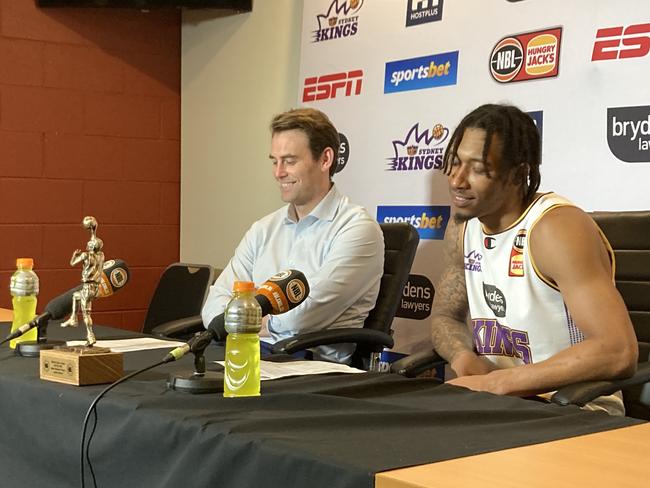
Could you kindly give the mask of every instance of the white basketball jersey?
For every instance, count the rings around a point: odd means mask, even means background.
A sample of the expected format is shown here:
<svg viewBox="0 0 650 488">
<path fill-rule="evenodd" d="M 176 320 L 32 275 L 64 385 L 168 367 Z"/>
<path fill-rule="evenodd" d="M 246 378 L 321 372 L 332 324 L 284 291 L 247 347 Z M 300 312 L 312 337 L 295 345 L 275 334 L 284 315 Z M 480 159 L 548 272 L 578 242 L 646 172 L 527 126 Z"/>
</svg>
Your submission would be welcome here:
<svg viewBox="0 0 650 488">
<path fill-rule="evenodd" d="M 553 193 L 540 194 L 515 222 L 503 231 L 495 234 L 485 233 L 479 220 L 475 218 L 466 223 L 463 244 L 465 274 L 474 341 L 477 353 L 503 368 L 542 361 L 574 344 L 583 340 L 579 327 L 574 323 L 557 287 L 543 278 L 538 271 L 530 254 L 527 239 L 538 220 L 547 212 L 555 207 L 574 205 L 564 198 Z M 613 261 L 610 245 L 605 241 Z"/>
</svg>

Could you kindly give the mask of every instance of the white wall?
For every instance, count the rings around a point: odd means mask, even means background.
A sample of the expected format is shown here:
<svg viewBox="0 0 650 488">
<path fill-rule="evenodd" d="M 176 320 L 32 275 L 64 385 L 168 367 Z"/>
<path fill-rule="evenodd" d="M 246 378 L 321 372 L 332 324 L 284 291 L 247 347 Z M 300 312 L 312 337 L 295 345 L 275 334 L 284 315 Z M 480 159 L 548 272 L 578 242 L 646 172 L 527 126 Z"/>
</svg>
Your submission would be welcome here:
<svg viewBox="0 0 650 488">
<path fill-rule="evenodd" d="M 226 264 L 244 233 L 253 221 L 282 205 L 272 174 L 268 157 L 270 138 L 268 126 L 272 116 L 297 105 L 302 3 L 295 0 L 254 0 L 253 12 L 225 17 L 215 17 L 215 12 L 186 10 L 183 15 L 182 31 L 181 134 L 181 218 L 180 257 L 182 261 L 209 263 L 221 268 Z"/>
</svg>

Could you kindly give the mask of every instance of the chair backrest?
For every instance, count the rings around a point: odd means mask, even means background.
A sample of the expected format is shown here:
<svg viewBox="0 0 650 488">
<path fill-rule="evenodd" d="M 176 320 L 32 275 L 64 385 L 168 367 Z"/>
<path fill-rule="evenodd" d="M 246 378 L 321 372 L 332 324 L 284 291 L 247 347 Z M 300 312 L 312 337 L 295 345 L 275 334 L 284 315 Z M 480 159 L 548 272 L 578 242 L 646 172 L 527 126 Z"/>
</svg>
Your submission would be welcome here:
<svg viewBox="0 0 650 488">
<path fill-rule="evenodd" d="M 379 292 L 375 306 L 370 312 L 364 323 L 364 328 L 373 329 L 392 334 L 391 325 L 401 301 L 403 289 L 408 279 L 419 241 L 419 234 L 413 226 L 407 223 L 380 223 L 383 234 L 385 247 L 384 260 L 384 272 L 382 276 Z M 369 357 L 371 352 L 381 352 L 381 346 L 377 347 L 359 345 L 352 358 L 352 364 L 358 364 Z"/>
<path fill-rule="evenodd" d="M 143 327 L 143 333 L 149 333 L 155 326 L 174 320 L 199 315 L 210 286 L 215 281 L 215 269 L 209 265 L 199 264 L 173 263 L 165 269 L 155 290 L 148 308 Z"/>
<path fill-rule="evenodd" d="M 614 251 L 616 260 L 615 279 L 617 288 L 621 294 L 629 312 L 639 343 L 640 354 L 639 361 L 650 361 L 650 211 L 623 211 L 621 212 L 595 212 L 590 214 L 608 239 Z M 641 409 L 650 413 L 650 393 L 650 385 L 646 385 L 645 394 L 643 386 L 624 391 L 624 398 L 628 415 L 635 416 L 635 411 Z"/>
</svg>

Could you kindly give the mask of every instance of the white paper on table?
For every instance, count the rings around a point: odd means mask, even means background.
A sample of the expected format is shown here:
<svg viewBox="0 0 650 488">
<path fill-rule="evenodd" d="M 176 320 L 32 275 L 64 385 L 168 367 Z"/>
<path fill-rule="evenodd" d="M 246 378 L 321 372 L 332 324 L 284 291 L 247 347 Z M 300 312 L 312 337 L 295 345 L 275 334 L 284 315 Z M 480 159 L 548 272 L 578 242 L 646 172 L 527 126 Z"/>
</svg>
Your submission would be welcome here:
<svg viewBox="0 0 650 488">
<path fill-rule="evenodd" d="M 365 373 L 366 371 L 341 364 L 323 361 L 299 361 L 275 362 L 260 360 L 260 380 L 271 380 L 285 377 L 294 376 L 310 375 L 332 373 Z M 224 367 L 224 361 L 214 361 Z"/>
<path fill-rule="evenodd" d="M 140 338 L 125 339 L 113 340 L 99 340 L 93 346 L 109 348 L 113 352 L 129 352 L 145 350 L 150 350 L 164 348 L 173 348 L 181 346 L 185 344 L 184 342 L 163 340 L 149 337 L 144 337 Z M 67 341 L 67 346 L 81 346 L 85 345 L 86 341 Z"/>
</svg>

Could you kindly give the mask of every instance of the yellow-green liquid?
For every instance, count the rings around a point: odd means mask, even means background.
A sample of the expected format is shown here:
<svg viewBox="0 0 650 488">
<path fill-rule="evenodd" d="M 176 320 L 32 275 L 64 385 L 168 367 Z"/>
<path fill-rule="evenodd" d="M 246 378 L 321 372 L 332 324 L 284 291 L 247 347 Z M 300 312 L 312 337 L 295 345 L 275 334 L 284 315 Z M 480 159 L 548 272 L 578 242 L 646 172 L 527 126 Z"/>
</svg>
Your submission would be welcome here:
<svg viewBox="0 0 650 488">
<path fill-rule="evenodd" d="M 11 330 L 12 332 L 21 326 L 31 321 L 36 315 L 37 296 L 14 296 L 12 300 L 13 308 L 13 318 Z M 10 347 L 14 349 L 17 343 L 27 341 L 37 341 L 37 328 L 33 328 L 18 338 L 10 341 Z"/>
<path fill-rule="evenodd" d="M 224 397 L 235 397 L 256 396 L 260 396 L 260 348 L 259 335 L 255 333 L 230 333 L 227 337 L 226 342 L 224 388 Z"/>
</svg>

